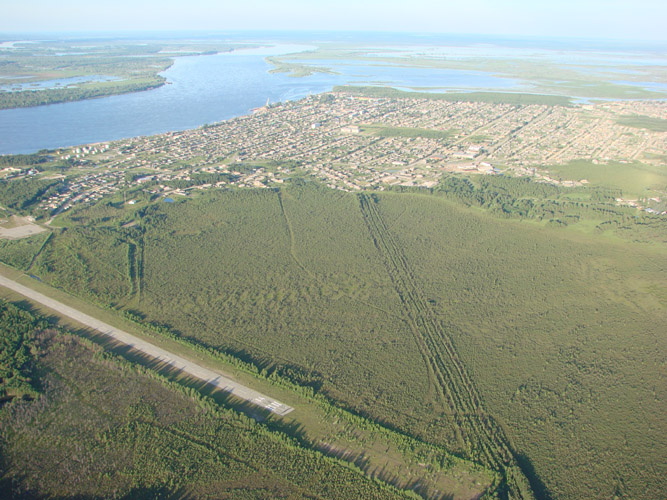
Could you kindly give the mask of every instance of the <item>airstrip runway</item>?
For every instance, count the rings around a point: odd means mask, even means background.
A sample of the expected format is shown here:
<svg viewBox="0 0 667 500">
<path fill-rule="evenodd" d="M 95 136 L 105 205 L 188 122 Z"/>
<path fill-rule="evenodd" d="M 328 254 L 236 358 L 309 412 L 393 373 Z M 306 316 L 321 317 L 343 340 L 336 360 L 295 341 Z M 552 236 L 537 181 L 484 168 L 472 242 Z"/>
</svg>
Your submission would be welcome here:
<svg viewBox="0 0 667 500">
<path fill-rule="evenodd" d="M 276 414 L 283 416 L 291 412 L 293 408 L 236 382 L 221 374 L 208 369 L 128 333 L 103 322 L 38 292 L 17 282 L 0 275 L 0 285 L 20 294 L 101 333 L 186 373 L 198 378 L 236 397 L 268 410 Z"/>
</svg>

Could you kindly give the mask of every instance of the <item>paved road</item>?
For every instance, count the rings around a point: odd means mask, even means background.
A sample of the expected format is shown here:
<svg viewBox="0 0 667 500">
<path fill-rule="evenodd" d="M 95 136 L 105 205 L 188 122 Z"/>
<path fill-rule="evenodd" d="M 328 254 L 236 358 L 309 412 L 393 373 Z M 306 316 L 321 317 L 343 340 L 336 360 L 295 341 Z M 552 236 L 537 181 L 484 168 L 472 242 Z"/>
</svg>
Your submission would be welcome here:
<svg viewBox="0 0 667 500">
<path fill-rule="evenodd" d="M 16 292 L 104 334 L 187 373 L 205 381 L 235 396 L 282 416 L 291 412 L 293 408 L 231 380 L 220 374 L 205 368 L 152 344 L 103 322 L 5 277 L 0 275 L 0 285 Z"/>
</svg>

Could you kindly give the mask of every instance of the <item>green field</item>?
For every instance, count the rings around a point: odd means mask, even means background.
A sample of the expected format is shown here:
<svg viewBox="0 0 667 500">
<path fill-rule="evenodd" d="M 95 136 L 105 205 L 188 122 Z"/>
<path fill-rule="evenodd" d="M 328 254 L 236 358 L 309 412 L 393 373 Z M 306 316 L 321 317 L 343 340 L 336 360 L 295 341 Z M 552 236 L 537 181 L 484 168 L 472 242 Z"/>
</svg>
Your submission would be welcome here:
<svg viewBox="0 0 667 500">
<path fill-rule="evenodd" d="M 657 429 L 665 430 L 666 421 L 654 417 L 664 413 L 664 381 L 657 371 L 665 344 L 661 333 L 665 318 L 664 302 L 667 292 L 660 264 L 665 252 L 655 254 L 627 244 L 613 245 L 598 239 L 514 223 L 501 224 L 501 232 L 481 217 L 462 217 L 444 203 L 438 211 L 432 199 L 410 200 L 394 195 L 380 204 L 387 222 L 413 266 L 425 296 L 429 297 L 440 320 L 450 326 L 450 335 L 489 409 L 509 434 L 511 441 L 531 462 L 553 498 L 609 498 L 618 493 L 634 498 L 651 498 L 654 491 L 664 491 L 659 454 L 666 444 Z"/>
<path fill-rule="evenodd" d="M 401 137 L 410 138 L 417 137 L 433 139 L 448 139 L 453 135 L 453 131 L 445 131 L 429 129 L 402 127 L 390 127 L 379 124 L 370 124 L 360 126 L 361 131 L 379 137 Z"/>
<path fill-rule="evenodd" d="M 667 120 L 663 119 L 639 115 L 629 115 L 627 116 L 623 116 L 618 119 L 617 123 L 634 128 L 642 128 L 656 132 L 667 132 Z"/>
<path fill-rule="evenodd" d="M 544 168 L 556 178 L 566 180 L 576 180 L 587 179 L 591 185 L 620 190 L 625 197 L 645 197 L 655 191 L 660 191 L 664 192 L 667 187 L 667 167 L 644 164 L 640 162 L 625 163 L 613 162 L 602 164 L 595 164 L 589 161 L 581 160 L 561 165 L 551 165 Z"/>
<path fill-rule="evenodd" d="M 83 208 L 64 217 L 65 230 L 57 230 L 34 258 L 28 271 L 83 298 L 139 314 L 145 321 L 164 325 L 182 337 L 254 363 L 258 368 L 284 374 L 294 383 L 308 386 L 340 405 L 503 472 L 510 491 L 521 491 L 527 478 L 539 498 L 608 498 L 617 495 L 647 499 L 666 488 L 660 450 L 665 449 L 665 385 L 659 368 L 665 340 L 660 327 L 666 323 L 663 246 L 624 239 L 643 239 L 654 222 L 637 220 L 592 201 L 601 194 L 591 187 L 573 198 L 553 186 L 500 178 L 468 185 L 450 181 L 437 196 L 405 193 L 348 194 L 308 184 L 275 190 L 218 191 L 173 204 L 149 204 L 136 211 L 106 204 L 103 218 L 87 217 L 98 209 Z M 570 224 L 548 224 L 549 214 L 559 212 Z M 612 233 L 593 230 L 607 223 L 618 229 Z M 134 227 L 120 227 L 133 219 Z"/>
</svg>

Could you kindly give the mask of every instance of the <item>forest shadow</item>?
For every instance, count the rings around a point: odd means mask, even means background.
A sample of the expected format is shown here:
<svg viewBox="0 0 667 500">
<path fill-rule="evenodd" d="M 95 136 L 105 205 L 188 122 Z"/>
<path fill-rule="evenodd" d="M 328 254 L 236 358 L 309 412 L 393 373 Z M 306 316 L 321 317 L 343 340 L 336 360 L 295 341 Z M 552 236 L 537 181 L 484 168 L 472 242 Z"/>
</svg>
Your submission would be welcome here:
<svg viewBox="0 0 667 500">
<path fill-rule="evenodd" d="M 553 497 L 546 486 L 539 477 L 534 468 L 533 464 L 527 456 L 523 454 L 516 454 L 516 458 L 518 465 L 528 480 L 530 485 L 537 500 L 553 500 Z"/>
<path fill-rule="evenodd" d="M 164 360 L 156 358 L 96 330 L 85 328 L 71 331 L 75 334 L 90 340 L 104 349 L 129 361 L 135 363 L 153 371 L 169 380 L 182 386 L 193 390 L 223 407 L 235 410 L 258 422 L 262 423 L 272 430 L 281 432 L 290 436 L 304 444 L 308 442 L 302 425 L 289 421 L 267 409 L 247 401 L 220 387 L 188 373 Z"/>
</svg>

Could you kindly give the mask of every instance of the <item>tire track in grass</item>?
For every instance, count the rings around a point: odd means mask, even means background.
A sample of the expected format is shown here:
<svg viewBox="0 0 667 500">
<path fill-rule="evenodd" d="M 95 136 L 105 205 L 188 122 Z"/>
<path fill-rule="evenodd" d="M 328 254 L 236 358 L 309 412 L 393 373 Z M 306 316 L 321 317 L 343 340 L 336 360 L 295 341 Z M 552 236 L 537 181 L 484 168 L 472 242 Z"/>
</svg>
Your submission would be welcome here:
<svg viewBox="0 0 667 500">
<path fill-rule="evenodd" d="M 49 232 L 48 236 L 47 236 L 38 250 L 33 256 L 29 264 L 26 269 L 28 273 L 32 268 L 34 264 L 52 238 L 54 233 L 53 232 Z"/>
<path fill-rule="evenodd" d="M 297 256 L 297 246 L 296 239 L 293 227 L 284 205 L 282 189 L 278 188 L 276 191 L 281 214 L 285 223 L 286 229 L 289 236 L 290 244 L 290 255 L 297 266 L 309 277 L 322 287 L 327 281 L 321 277 L 315 272 L 306 267 Z M 351 299 L 390 316 L 400 319 L 403 318 L 390 311 L 353 296 L 349 293 L 342 291 L 341 287 L 337 285 L 336 290 L 341 292 Z M 338 196 L 344 196 L 342 194 Z"/>
<path fill-rule="evenodd" d="M 375 245 L 382 256 L 390 278 L 405 308 L 407 321 L 418 345 L 445 408 L 455 420 L 457 435 L 465 445 L 471 458 L 480 462 L 488 467 L 501 472 L 505 478 L 504 493 L 508 498 L 527 499 L 533 498 L 527 479 L 520 470 L 514 453 L 502 429 L 484 409 L 478 392 L 466 370 L 443 324 L 439 321 L 422 292 L 404 253 L 384 222 L 373 197 L 363 193 L 358 195 L 362 214 Z"/>
<path fill-rule="evenodd" d="M 291 222 L 285 210 L 283 202 L 282 192 L 279 188 L 276 191 L 281 214 L 284 220 L 289 237 L 290 243 L 290 247 L 289 251 L 292 258 L 299 268 L 303 270 L 310 278 L 315 278 L 315 275 L 301 263 L 296 254 L 296 245 L 295 238 Z"/>
</svg>

